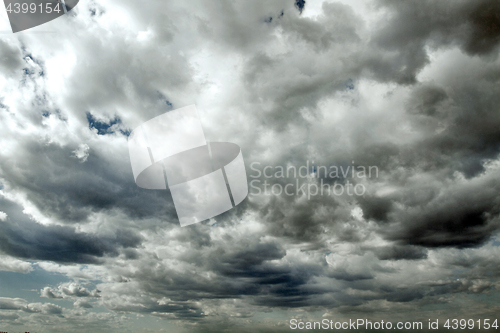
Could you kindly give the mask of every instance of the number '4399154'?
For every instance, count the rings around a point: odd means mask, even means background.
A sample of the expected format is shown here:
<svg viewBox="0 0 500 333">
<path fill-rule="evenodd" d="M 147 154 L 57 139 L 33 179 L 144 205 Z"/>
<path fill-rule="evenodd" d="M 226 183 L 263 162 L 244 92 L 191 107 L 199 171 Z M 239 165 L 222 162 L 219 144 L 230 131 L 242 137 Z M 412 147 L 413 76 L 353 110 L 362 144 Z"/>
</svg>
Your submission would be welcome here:
<svg viewBox="0 0 500 333">
<path fill-rule="evenodd" d="M 445 328 L 454 330 L 459 329 L 482 329 L 486 330 L 491 329 L 498 329 L 498 319 L 480 319 L 476 320 L 472 319 L 467 320 L 465 319 L 448 319 L 444 325 Z"/>
<path fill-rule="evenodd" d="M 55 5 L 55 7 L 53 3 L 45 3 L 45 7 L 43 3 L 39 4 L 31 3 L 9 3 L 5 10 L 10 14 L 13 13 L 17 14 L 18 13 L 33 13 L 31 14 L 40 13 L 51 13 L 53 12 L 60 13 L 62 10 L 58 1 Z"/>
</svg>

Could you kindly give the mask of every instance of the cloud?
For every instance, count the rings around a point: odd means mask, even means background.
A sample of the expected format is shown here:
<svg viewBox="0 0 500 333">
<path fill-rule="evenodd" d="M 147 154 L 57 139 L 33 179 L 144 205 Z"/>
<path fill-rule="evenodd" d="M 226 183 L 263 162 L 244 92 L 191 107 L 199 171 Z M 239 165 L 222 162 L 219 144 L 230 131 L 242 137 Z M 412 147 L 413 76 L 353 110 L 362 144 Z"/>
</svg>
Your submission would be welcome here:
<svg viewBox="0 0 500 333">
<path fill-rule="evenodd" d="M 58 293 L 51 288 L 50 287 L 46 287 L 41 290 L 41 297 L 44 297 L 52 299 L 61 299 L 64 297 Z"/>
<path fill-rule="evenodd" d="M 54 304 L 48 303 L 29 303 L 31 304 L 27 304 L 27 306 L 22 309 L 24 312 L 31 313 L 40 313 L 52 315 L 61 315 L 63 311 L 61 307 Z"/>
<path fill-rule="evenodd" d="M 72 305 L 76 308 L 81 308 L 88 309 L 93 308 L 93 305 L 89 302 L 79 299 L 81 300 L 74 301 L 76 302 Z"/>
<path fill-rule="evenodd" d="M 2 314 L 0 314 L 0 319 L 4 321 L 11 321 L 15 320 L 19 318 L 19 315 L 15 314 L 6 315 Z"/>
<path fill-rule="evenodd" d="M 14 310 L 21 309 L 25 306 L 27 302 L 23 299 L 19 298 L 7 298 L 3 297 L 1 298 L 0 299 L 0 309 L 5 310 Z"/>
<path fill-rule="evenodd" d="M 0 60 L 0 65 L 2 69 L 3 73 L 4 73 L 9 77 L 17 76 L 16 75 L 21 67 L 23 66 L 23 62 L 21 57 L 21 53 L 18 48 L 7 41 L 3 40 L 0 40 L 0 48 L 2 51 L 2 57 Z"/>
<path fill-rule="evenodd" d="M 374 252 L 380 260 L 408 260 L 427 259 L 427 253 L 426 249 L 413 246 L 397 246 L 393 245 L 391 246 L 387 246 L 374 249 Z"/>
<path fill-rule="evenodd" d="M 90 148 L 88 145 L 84 144 L 80 144 L 77 149 L 73 151 L 74 156 L 79 159 L 82 163 L 86 161 L 89 155 L 89 152 Z"/>
<path fill-rule="evenodd" d="M 168 330 L 207 331 L 235 330 L 270 331 L 284 330 L 291 314 L 304 318 L 321 313 L 326 318 L 381 318 L 390 314 L 394 319 L 415 320 L 451 316 L 493 317 L 500 309 L 493 305 L 499 289 L 499 145 L 498 84 L 500 77 L 497 2 L 489 0 L 431 1 L 292 1 L 151 2 L 146 7 L 135 1 L 80 2 L 70 15 L 47 24 L 58 34 L 2 35 L 0 63 L 0 270 L 37 276 L 39 269 L 50 275 L 49 281 L 36 286 L 39 296 L 56 304 L 39 302 L 38 294 L 21 298 L 0 298 L 0 317 L 11 325 L 22 324 L 41 330 L 48 325 L 55 331 L 122 331 L 135 325 L 157 327 L 156 319 Z M 134 183 L 127 148 L 129 130 L 163 112 L 196 103 L 208 140 L 236 142 L 242 149 L 249 174 L 255 174 L 249 165 L 256 161 L 262 166 L 301 166 L 314 161 L 314 166 L 377 166 L 377 175 L 371 178 L 329 177 L 248 178 L 278 184 L 344 184 L 348 181 L 365 186 L 366 195 L 252 195 L 234 209 L 203 223 L 180 229 L 170 192 L 141 190 Z"/>
<path fill-rule="evenodd" d="M 499 17 L 495 14 L 498 9 L 498 2 L 490 0 L 483 0 L 478 2 L 462 1 L 455 6 L 451 6 L 445 1 L 426 1 L 422 2 L 412 1 L 404 3 L 398 3 L 390 1 L 380 1 L 380 5 L 385 5 L 393 10 L 394 15 L 380 31 L 379 41 L 387 46 L 398 48 L 418 43 L 429 43 L 433 46 L 439 46 L 443 44 L 457 44 L 470 55 L 482 55 L 494 52 L 500 42 Z M 427 25 L 420 20 L 425 17 Z"/>
<path fill-rule="evenodd" d="M 0 271 L 7 271 L 12 272 L 27 273 L 31 272 L 33 268 L 31 263 L 23 261 L 7 256 L 0 255 Z"/>
<path fill-rule="evenodd" d="M 1 235 L 0 250 L 6 254 L 15 257 L 28 259 L 49 260 L 59 262 L 88 263 L 98 263 L 100 258 L 106 255 L 117 256 L 120 248 L 138 247 L 142 241 L 140 236 L 124 229 L 117 230 L 108 235 L 98 235 L 94 233 L 77 232 L 74 227 L 60 226 L 44 226 L 31 220 L 21 212 L 15 203 L 2 199 L 3 207 L 8 209 L 12 221 L 0 224 Z"/>
<path fill-rule="evenodd" d="M 44 287 L 40 292 L 42 297 L 54 299 L 62 299 L 68 297 L 79 298 L 83 297 L 84 298 L 88 297 L 89 298 L 100 298 L 100 291 L 96 289 L 90 291 L 84 287 L 79 285 L 75 283 L 64 283 L 59 285 L 57 289 L 54 289 L 50 287 Z"/>
</svg>

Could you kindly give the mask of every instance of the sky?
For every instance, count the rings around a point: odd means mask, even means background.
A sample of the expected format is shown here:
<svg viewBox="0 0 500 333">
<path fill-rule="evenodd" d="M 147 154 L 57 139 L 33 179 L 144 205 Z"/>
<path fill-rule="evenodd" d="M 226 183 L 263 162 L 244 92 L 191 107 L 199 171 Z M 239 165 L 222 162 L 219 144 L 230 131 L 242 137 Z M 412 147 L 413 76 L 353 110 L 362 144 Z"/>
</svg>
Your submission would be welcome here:
<svg viewBox="0 0 500 333">
<path fill-rule="evenodd" d="M 449 318 L 496 319 L 500 311 L 500 59 L 500 2 L 493 0 L 362 0 L 184 1 L 83 0 L 66 15 L 32 29 L 13 34 L 4 7 L 0 11 L 0 332 L 289 332 L 291 321 L 352 320 L 360 318 L 397 322 L 439 320 L 441 325 Z M 126 140 L 134 128 L 161 114 L 195 103 L 207 140 L 239 144 L 245 162 L 250 193 L 237 207 L 209 220 L 181 228 L 170 191 L 142 189 L 135 184 Z M 347 190 L 340 193 L 317 193 L 328 186 Z M 305 171 L 298 175 L 278 173 L 288 168 Z M 369 176 L 357 172 L 370 167 L 375 171 Z"/>
</svg>

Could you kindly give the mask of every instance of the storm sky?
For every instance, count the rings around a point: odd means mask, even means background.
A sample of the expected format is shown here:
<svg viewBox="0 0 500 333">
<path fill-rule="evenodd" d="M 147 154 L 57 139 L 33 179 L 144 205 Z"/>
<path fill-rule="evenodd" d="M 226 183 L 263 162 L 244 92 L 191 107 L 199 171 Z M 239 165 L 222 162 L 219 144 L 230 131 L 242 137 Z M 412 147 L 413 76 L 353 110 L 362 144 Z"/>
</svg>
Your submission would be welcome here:
<svg viewBox="0 0 500 333">
<path fill-rule="evenodd" d="M 0 330 L 48 332 L 289 332 L 289 320 L 356 319 L 403 321 L 456 318 L 493 318 L 500 313 L 500 57 L 500 3 L 496 0 L 356 0 L 190 1 L 82 0 L 69 14 L 36 28 L 12 35 L 5 10 L 0 11 Z M 207 221 L 181 228 L 170 192 L 140 189 L 134 182 L 126 140 L 133 129 L 153 117 L 195 103 L 208 141 L 234 142 L 242 148 L 249 183 L 292 184 L 360 184 L 366 191 L 361 195 L 291 195 L 250 191 L 250 195 L 236 208 Z M 276 166 L 308 166 L 375 166 L 379 172 L 373 177 L 319 177 L 314 167 L 307 168 L 307 177 L 275 178 Z M 273 172 L 269 179 L 261 171 L 268 165 Z"/>
</svg>

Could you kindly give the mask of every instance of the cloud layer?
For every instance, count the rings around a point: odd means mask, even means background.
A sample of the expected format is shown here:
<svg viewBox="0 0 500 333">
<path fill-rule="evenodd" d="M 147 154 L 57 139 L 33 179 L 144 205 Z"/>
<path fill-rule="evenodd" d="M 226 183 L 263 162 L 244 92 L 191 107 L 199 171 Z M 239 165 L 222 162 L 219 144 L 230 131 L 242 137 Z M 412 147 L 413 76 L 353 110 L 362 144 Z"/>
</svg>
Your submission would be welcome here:
<svg viewBox="0 0 500 333">
<path fill-rule="evenodd" d="M 69 14 L 26 33 L 0 35 L 0 276 L 1 281 L 0 318 L 3 330 L 62 331 L 215 331 L 286 331 L 290 317 L 316 321 L 324 318 L 371 318 L 375 320 L 422 320 L 463 316 L 475 319 L 498 314 L 499 268 L 500 115 L 498 105 L 500 25 L 499 6 L 496 0 L 424 1 L 218 1 L 160 1 L 144 4 L 129 0 L 88 1 L 82 1 Z M 236 142 L 242 149 L 249 178 L 258 184 L 308 186 L 359 184 L 366 189 L 363 195 L 321 195 L 251 194 L 240 206 L 211 220 L 181 229 L 169 191 L 143 190 L 134 184 L 127 148 L 127 137 L 136 126 L 162 113 L 196 103 L 208 141 Z M 374 177 L 327 177 L 311 166 L 377 167 Z M 258 169 L 309 165 L 306 177 L 268 177 L 250 168 L 257 161 Z M 17 286 L 14 276 L 32 277 L 33 285 L 42 273 L 49 276 L 41 287 Z"/>
</svg>

